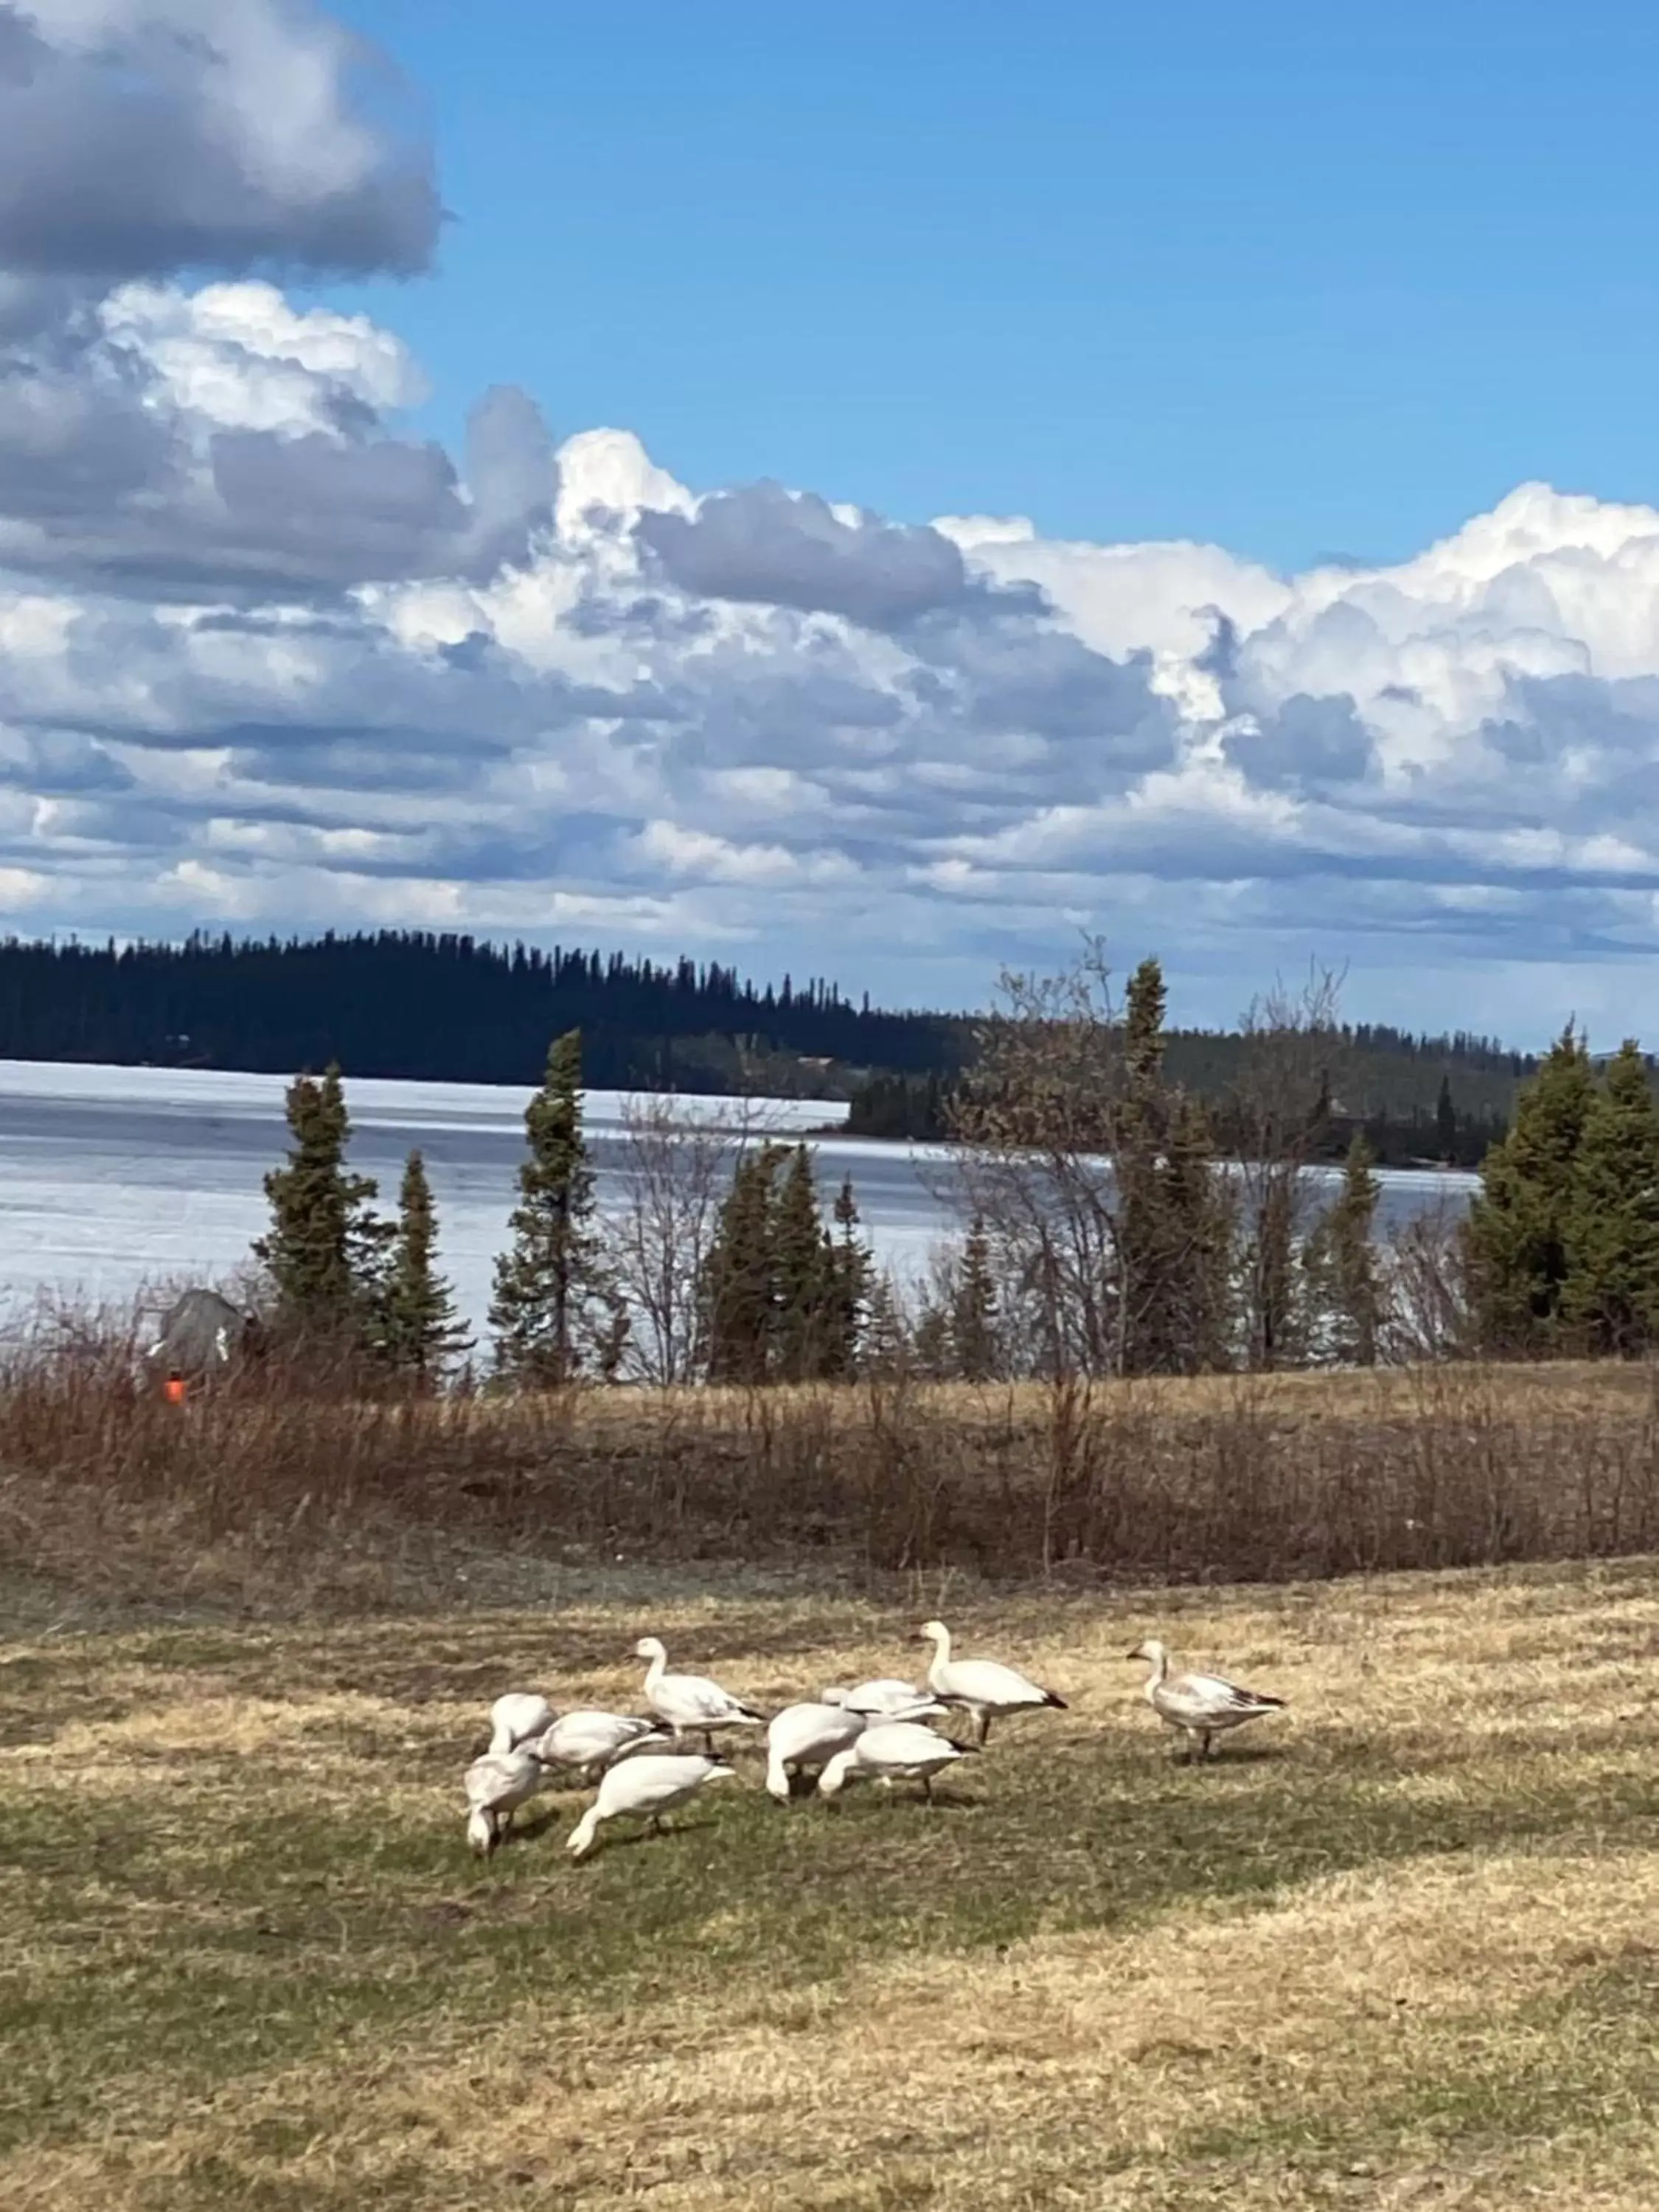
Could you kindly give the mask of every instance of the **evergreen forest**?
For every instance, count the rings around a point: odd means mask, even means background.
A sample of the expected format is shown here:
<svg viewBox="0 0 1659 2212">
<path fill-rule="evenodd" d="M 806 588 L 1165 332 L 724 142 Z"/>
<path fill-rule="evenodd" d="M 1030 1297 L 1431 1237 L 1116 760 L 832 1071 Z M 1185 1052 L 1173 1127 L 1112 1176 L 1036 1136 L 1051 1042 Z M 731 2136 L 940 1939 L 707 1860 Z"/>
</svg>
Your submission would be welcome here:
<svg viewBox="0 0 1659 2212">
<path fill-rule="evenodd" d="M 937 1012 L 881 1010 L 821 979 L 757 985 L 718 963 L 664 963 L 574 949 L 495 945 L 465 934 L 389 932 L 261 940 L 194 934 L 179 944 L 0 941 L 0 1057 L 37 1060 L 199 1066 L 280 1073 L 340 1065 L 356 1076 L 525 1085 L 538 1080 L 550 1035 L 582 1031 L 585 1079 L 595 1088 L 848 1098 L 851 1133 L 927 1141 L 947 1134 L 950 1097 L 983 1046 L 983 1018 Z M 1331 1029 L 1322 1156 L 1339 1160 L 1357 1133 L 1382 1165 L 1426 1161 L 1474 1168 L 1507 1129 L 1518 1086 L 1539 1063 L 1478 1035 L 1424 1036 L 1362 1023 Z M 1243 1139 L 1226 1116 L 1248 1042 L 1239 1032 L 1170 1030 L 1166 1055 L 1173 1078 L 1209 1103 L 1222 1150 Z"/>
<path fill-rule="evenodd" d="M 377 1188 L 349 1165 L 349 1118 L 339 1067 L 296 1078 L 288 1091 L 289 1157 L 265 1178 L 271 1228 L 255 1249 L 264 1283 L 258 1333 L 428 1390 L 459 1384 L 545 1391 L 577 1381 L 758 1385 L 891 1376 L 964 1380 L 1257 1371 L 1455 1357 L 1642 1356 L 1659 1346 L 1659 1113 L 1645 1058 L 1632 1041 L 1598 1064 L 1570 1027 L 1521 1087 L 1513 1126 L 1489 1151 L 1468 1218 L 1417 1218 L 1390 1240 L 1378 1240 L 1376 1161 L 1362 1128 L 1352 1130 L 1335 1182 L 1318 1173 L 1334 1111 L 1317 1005 L 1279 1005 L 1272 1026 L 1258 1026 L 1225 1107 L 1240 1147 L 1223 1152 L 1218 1117 L 1175 1073 L 1161 967 L 1146 960 L 1115 1005 L 1091 969 L 1022 987 L 945 1107 L 957 1234 L 937 1246 L 928 1280 L 901 1285 L 878 1272 L 850 1180 L 826 1203 L 810 1146 L 678 1119 L 672 1098 L 629 1104 L 621 1207 L 601 1212 L 584 1124 L 584 1046 L 574 1030 L 554 1037 L 525 1115 L 526 1146 L 479 1367 L 440 1267 L 440 1227 L 419 1152 L 409 1155 L 393 1217 L 376 1212 Z"/>
</svg>

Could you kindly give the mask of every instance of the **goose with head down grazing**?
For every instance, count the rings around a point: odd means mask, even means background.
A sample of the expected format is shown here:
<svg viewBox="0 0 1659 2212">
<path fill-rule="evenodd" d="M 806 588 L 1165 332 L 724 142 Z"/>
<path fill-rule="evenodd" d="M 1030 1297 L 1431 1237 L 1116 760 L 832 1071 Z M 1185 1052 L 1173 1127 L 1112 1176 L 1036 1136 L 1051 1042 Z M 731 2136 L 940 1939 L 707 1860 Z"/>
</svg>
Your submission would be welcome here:
<svg viewBox="0 0 1659 2212">
<path fill-rule="evenodd" d="M 464 1784 L 470 1811 L 466 1830 L 469 1844 L 475 1852 L 486 1857 L 492 1854 L 510 1828 L 514 1813 L 542 1788 L 546 1769 L 537 1745 L 483 1753 L 467 1768 Z"/>
<path fill-rule="evenodd" d="M 789 1802 L 792 1777 L 796 1774 L 819 1771 L 835 1756 L 855 1741 L 867 1725 L 864 1715 L 826 1701 L 796 1705 L 781 1710 L 767 1725 L 768 1768 L 765 1785 L 769 1794 L 779 1802 Z"/>
<path fill-rule="evenodd" d="M 666 1673 L 666 1653 L 661 1640 L 649 1636 L 636 1643 L 635 1656 L 649 1662 L 644 1686 L 647 1702 L 672 1731 L 677 1747 L 687 1732 L 702 1733 L 708 1756 L 714 1756 L 713 1729 L 728 1727 L 756 1727 L 763 1725 L 763 1716 L 733 1696 L 709 1677 Z"/>
<path fill-rule="evenodd" d="M 684 1802 L 709 1783 L 732 1776 L 732 1768 L 708 1756 L 645 1753 L 622 1759 L 605 1772 L 595 1803 L 590 1807 L 568 1839 L 567 1849 L 579 1861 L 594 1849 L 599 1827 L 607 1821 L 629 1815 L 644 1817 L 648 1834 L 662 1833 L 662 1816 Z"/>
<path fill-rule="evenodd" d="M 829 1761 L 819 1778 L 818 1790 L 827 1799 L 833 1799 L 848 1780 L 873 1778 L 888 1787 L 899 1779 L 921 1780 L 925 1797 L 931 1802 L 933 1776 L 968 1753 L 969 1750 L 915 1722 L 873 1723 L 864 1729 L 851 1744 Z"/>
<path fill-rule="evenodd" d="M 942 1711 L 927 1690 L 894 1678 L 878 1678 L 848 1687 L 830 1687 L 819 1692 L 822 1704 L 839 1706 L 872 1720 L 922 1719 Z"/>
<path fill-rule="evenodd" d="M 539 1739 L 538 1750 L 545 1764 L 574 1770 L 589 1783 L 617 1759 L 651 1746 L 668 1746 L 669 1732 L 653 1722 L 595 1709 L 580 1709 L 562 1715 Z"/>
<path fill-rule="evenodd" d="M 1218 1675 L 1195 1673 L 1170 1674 L 1168 1650 L 1161 1641 L 1152 1638 L 1134 1648 L 1127 1657 L 1149 1662 L 1152 1670 L 1143 1692 L 1155 1712 L 1170 1728 L 1185 1733 L 1188 1740 L 1187 1757 L 1208 1758 L 1214 1735 L 1285 1707 L 1285 1698 L 1243 1688 Z"/>
<path fill-rule="evenodd" d="M 923 1625 L 915 1640 L 931 1642 L 935 1648 L 927 1678 L 933 1696 L 945 1705 L 962 1707 L 975 1716 L 979 1745 L 986 1742 L 993 1717 L 1037 1708 L 1067 1709 L 1066 1700 L 999 1662 L 952 1659 L 951 1632 L 942 1622 L 934 1619 Z"/>
<path fill-rule="evenodd" d="M 519 1692 L 506 1694 L 495 1699 L 489 1711 L 490 1736 L 488 1748 L 490 1753 L 506 1753 L 544 1734 L 557 1717 L 548 1699 L 536 1693 Z"/>
</svg>

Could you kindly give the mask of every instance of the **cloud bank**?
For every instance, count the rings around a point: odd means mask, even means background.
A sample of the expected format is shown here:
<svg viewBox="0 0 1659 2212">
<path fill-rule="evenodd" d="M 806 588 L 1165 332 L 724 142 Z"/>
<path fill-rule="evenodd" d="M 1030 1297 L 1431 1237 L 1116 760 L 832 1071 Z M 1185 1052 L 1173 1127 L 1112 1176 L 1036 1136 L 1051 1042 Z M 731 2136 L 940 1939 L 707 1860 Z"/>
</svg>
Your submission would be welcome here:
<svg viewBox="0 0 1659 2212">
<path fill-rule="evenodd" d="M 552 440 L 536 404 L 510 385 L 480 397 L 459 457 L 405 430 L 422 377 L 397 336 L 362 317 L 291 304 L 276 279 L 425 268 L 441 228 L 430 150 L 397 115 L 385 62 L 301 0 L 0 0 L 0 916 L 14 930 L 416 925 L 592 939 L 830 975 L 908 1000 L 982 999 L 997 967 L 1063 958 L 1084 927 L 1170 959 L 1188 1018 L 1227 1018 L 1256 983 L 1315 952 L 1354 963 L 1356 1010 L 1534 1036 L 1569 1011 L 1639 1018 L 1643 955 L 1659 949 L 1659 512 L 1525 486 L 1407 562 L 1279 576 L 1212 545 L 1054 542 L 1018 517 L 896 521 L 770 483 L 691 492 L 618 428 Z"/>
</svg>

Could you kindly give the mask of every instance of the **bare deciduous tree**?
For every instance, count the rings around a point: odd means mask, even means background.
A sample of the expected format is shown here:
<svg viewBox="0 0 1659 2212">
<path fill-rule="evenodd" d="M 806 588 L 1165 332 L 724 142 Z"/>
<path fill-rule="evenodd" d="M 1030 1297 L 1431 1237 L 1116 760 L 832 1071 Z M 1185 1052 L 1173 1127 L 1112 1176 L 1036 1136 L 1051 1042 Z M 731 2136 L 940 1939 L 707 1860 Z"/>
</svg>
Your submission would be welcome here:
<svg viewBox="0 0 1659 2212">
<path fill-rule="evenodd" d="M 1002 1012 L 981 1035 L 980 1056 L 954 1102 L 952 1133 L 960 1148 L 954 1194 L 964 1215 L 981 1223 L 985 1262 L 994 1279 L 1004 1364 L 1052 1376 L 1195 1370 L 1225 1358 L 1224 1280 L 1231 1229 L 1202 1114 L 1164 1074 L 1164 982 L 1157 962 L 1145 961 L 1130 979 L 1121 1007 L 1115 1003 L 1102 947 L 1091 942 L 1072 970 L 1050 979 L 1005 975 Z"/>
<path fill-rule="evenodd" d="M 1299 1364 L 1305 1318 L 1299 1293 L 1298 1256 L 1316 1204 L 1320 1180 L 1313 1167 L 1317 1146 L 1339 1102 L 1346 1042 L 1339 1025 L 1341 975 L 1313 966 L 1302 987 L 1293 991 L 1280 983 L 1251 1003 L 1241 1023 L 1244 1049 L 1241 1068 L 1221 1119 L 1233 1154 L 1238 1205 L 1240 1324 L 1247 1365 L 1261 1370 Z"/>
<path fill-rule="evenodd" d="M 1048 1373 L 1115 1371 L 1121 1362 L 1117 1190 L 1114 1173 L 1124 1079 L 1121 1027 L 1102 947 L 1091 943 L 1072 970 L 1047 979 L 1007 972 L 1000 983 L 1000 1011 L 980 1032 L 975 1065 L 951 1104 L 951 1134 L 957 1146 L 953 1194 L 965 1218 L 981 1219 L 998 1261 L 1005 1304 L 1028 1315 L 1036 1339 L 1034 1364 Z"/>
<path fill-rule="evenodd" d="M 1380 1356 L 1391 1364 L 1404 1364 L 1459 1358 L 1472 1350 L 1476 1336 L 1468 1265 L 1466 1218 L 1461 1207 L 1444 1202 L 1400 1225 L 1386 1243 L 1380 1264 L 1384 1294 Z"/>
<path fill-rule="evenodd" d="M 624 1187 L 621 1205 L 607 1217 L 607 1244 L 616 1285 L 633 1318 L 626 1358 L 633 1378 L 658 1385 L 690 1382 L 702 1376 L 707 1353 L 702 1297 L 704 1271 L 733 1170 L 748 1146 L 763 1134 L 764 1109 L 748 1098 L 732 1102 L 734 1126 L 716 1127 L 693 1104 L 672 1096 L 653 1094 L 627 1099 L 623 1107 L 623 1137 L 617 1165 Z"/>
</svg>

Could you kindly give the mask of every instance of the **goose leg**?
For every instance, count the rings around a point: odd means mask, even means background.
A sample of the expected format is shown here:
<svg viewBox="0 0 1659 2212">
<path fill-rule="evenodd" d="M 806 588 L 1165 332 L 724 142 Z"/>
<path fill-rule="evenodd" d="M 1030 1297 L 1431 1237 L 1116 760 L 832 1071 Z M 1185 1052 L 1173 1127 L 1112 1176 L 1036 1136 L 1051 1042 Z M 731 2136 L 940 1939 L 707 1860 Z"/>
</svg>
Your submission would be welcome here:
<svg viewBox="0 0 1659 2212">
<path fill-rule="evenodd" d="M 925 1802 L 931 1805 L 933 1802 L 933 1797 L 931 1777 L 924 1773 L 921 1778 Z"/>
<path fill-rule="evenodd" d="M 711 1730 L 707 1729 L 703 1731 L 705 1737 L 705 1745 L 707 1755 L 712 1759 L 714 1756 L 714 1746 Z"/>
<path fill-rule="evenodd" d="M 1205 1730 L 1200 1733 L 1200 1755 L 1201 1759 L 1208 1759 L 1212 1754 L 1212 1736 L 1209 1730 Z"/>
<path fill-rule="evenodd" d="M 977 1739 L 978 1744 L 981 1747 L 988 1741 L 991 1721 L 991 1715 L 988 1710 L 981 1709 L 979 1715 L 979 1723 Z"/>
</svg>

